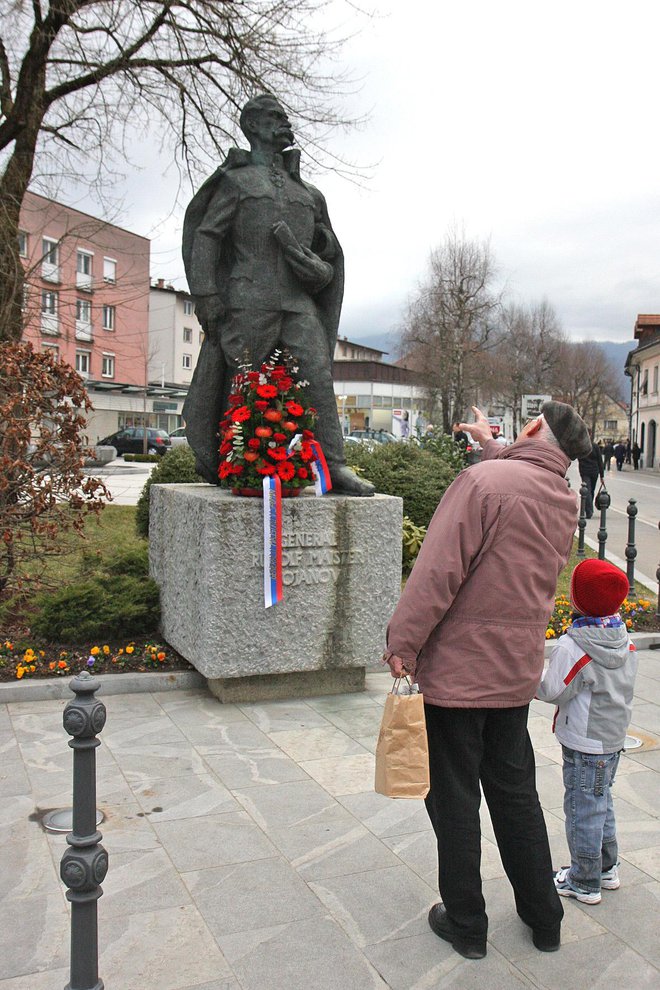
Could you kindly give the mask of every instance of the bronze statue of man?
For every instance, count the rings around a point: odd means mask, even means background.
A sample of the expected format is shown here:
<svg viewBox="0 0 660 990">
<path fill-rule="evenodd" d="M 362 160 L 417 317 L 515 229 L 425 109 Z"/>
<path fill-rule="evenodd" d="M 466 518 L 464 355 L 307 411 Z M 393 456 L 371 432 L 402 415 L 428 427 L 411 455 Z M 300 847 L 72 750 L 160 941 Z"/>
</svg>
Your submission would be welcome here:
<svg viewBox="0 0 660 990">
<path fill-rule="evenodd" d="M 247 352 L 253 365 L 258 367 L 277 347 L 286 349 L 296 358 L 301 378 L 308 381 L 310 402 L 318 411 L 317 434 L 327 461 L 335 492 L 363 496 L 373 494 L 374 489 L 346 466 L 332 378 L 332 363 L 343 294 L 343 253 L 331 226 L 324 198 L 317 189 L 299 178 L 299 152 L 290 148 L 295 139 L 286 113 L 273 96 L 262 95 L 248 101 L 241 112 L 240 125 L 250 145 L 250 151 L 233 148 L 220 168 L 205 182 L 189 205 L 184 222 L 183 255 L 189 286 L 205 336 L 183 413 L 188 441 L 195 452 L 200 473 L 210 482 L 218 484 L 218 424 L 226 407 L 232 375 Z"/>
</svg>

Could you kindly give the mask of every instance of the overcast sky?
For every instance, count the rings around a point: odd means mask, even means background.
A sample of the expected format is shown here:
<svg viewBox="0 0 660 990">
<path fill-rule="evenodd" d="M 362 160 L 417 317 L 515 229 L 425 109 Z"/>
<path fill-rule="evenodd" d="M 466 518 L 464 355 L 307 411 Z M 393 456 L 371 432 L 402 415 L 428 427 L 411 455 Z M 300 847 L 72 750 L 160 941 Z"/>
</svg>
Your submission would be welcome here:
<svg viewBox="0 0 660 990">
<path fill-rule="evenodd" d="M 625 6 L 605 0 L 535 0 L 451 0 L 374 0 L 379 17 L 360 21 L 361 31 L 345 48 L 346 66 L 364 81 L 353 108 L 370 112 L 366 126 L 358 132 L 336 135 L 336 151 L 373 169 L 361 188 L 333 173 L 314 178 L 328 200 L 331 218 L 347 258 L 347 277 L 341 333 L 352 337 L 386 333 L 398 325 L 407 299 L 425 268 L 430 249 L 441 242 L 450 223 L 462 224 L 468 237 L 489 240 L 510 298 L 534 303 L 545 296 L 554 305 L 568 334 L 575 339 L 630 340 L 637 312 L 660 312 L 660 207 L 657 45 L 660 11 L 657 0 L 636 0 Z M 125 184 L 123 225 L 152 238 L 152 272 L 185 287 L 179 249 L 183 206 L 172 211 L 177 179 L 162 159 Z"/>
</svg>

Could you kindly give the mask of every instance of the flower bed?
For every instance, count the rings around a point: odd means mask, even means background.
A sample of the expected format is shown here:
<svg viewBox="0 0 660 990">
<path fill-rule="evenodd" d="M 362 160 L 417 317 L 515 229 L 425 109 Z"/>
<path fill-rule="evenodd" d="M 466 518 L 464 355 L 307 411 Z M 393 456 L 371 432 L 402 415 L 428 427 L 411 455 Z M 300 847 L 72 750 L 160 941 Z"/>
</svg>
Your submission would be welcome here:
<svg viewBox="0 0 660 990">
<path fill-rule="evenodd" d="M 619 611 L 622 618 L 630 631 L 652 630 L 656 628 L 657 624 L 654 605 L 649 599 L 641 598 L 634 600 L 625 599 Z M 564 595 L 558 595 L 555 600 L 555 606 L 545 634 L 547 640 L 555 639 L 566 632 L 571 623 L 573 611 L 569 598 Z"/>
<path fill-rule="evenodd" d="M 118 673 L 128 671 L 143 672 L 157 670 L 193 670 L 191 666 L 172 649 L 152 640 L 144 641 L 131 641 L 124 644 L 94 644 L 88 650 L 77 647 L 64 648 L 50 645 L 41 648 L 38 644 L 32 645 L 3 639 L 0 643 L 0 681 L 35 679 L 70 676 L 85 670 L 98 674 Z"/>
</svg>

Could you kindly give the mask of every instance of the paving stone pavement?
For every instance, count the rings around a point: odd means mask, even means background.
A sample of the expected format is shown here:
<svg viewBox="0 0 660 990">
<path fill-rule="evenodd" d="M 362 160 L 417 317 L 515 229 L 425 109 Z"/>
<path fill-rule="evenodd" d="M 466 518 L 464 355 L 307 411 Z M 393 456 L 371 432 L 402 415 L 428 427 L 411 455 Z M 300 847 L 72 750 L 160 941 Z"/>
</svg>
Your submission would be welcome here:
<svg viewBox="0 0 660 990">
<path fill-rule="evenodd" d="M 107 817 L 101 829 L 111 862 L 99 908 L 100 975 L 108 990 L 467 990 L 660 988 L 659 902 L 660 898 L 660 751 L 651 738 L 660 731 L 660 654 L 642 650 L 632 729 L 651 739 L 650 747 L 625 754 L 615 788 L 621 851 L 621 889 L 605 893 L 598 907 L 566 901 L 561 952 L 545 955 L 534 950 L 529 932 L 517 917 L 485 809 L 483 817 L 483 877 L 490 924 L 486 959 L 466 962 L 427 928 L 426 913 L 437 898 L 434 839 L 421 801 L 390 801 L 372 792 L 373 756 L 383 703 L 392 681 L 386 672 L 368 673 L 366 693 L 294 701 L 223 706 L 202 689 L 104 697 L 109 715 L 98 752 L 98 805 Z M 4 922 L 0 936 L 0 990 L 54 990 L 68 983 L 69 910 L 57 871 L 66 839 L 43 831 L 38 820 L 46 810 L 71 804 L 71 754 L 61 722 L 63 700 L 0 704 L 0 901 Z M 551 733 L 552 707 L 533 702 L 529 724 L 538 762 L 538 784 L 557 868 L 567 863 L 563 825 L 560 750 Z"/>
</svg>

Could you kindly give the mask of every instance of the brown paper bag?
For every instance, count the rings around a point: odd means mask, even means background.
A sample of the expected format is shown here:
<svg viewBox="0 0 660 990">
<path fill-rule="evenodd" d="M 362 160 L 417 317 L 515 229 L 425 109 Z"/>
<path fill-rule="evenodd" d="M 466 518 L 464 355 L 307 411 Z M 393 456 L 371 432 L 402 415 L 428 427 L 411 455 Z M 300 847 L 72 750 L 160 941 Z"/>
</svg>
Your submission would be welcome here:
<svg viewBox="0 0 660 990">
<path fill-rule="evenodd" d="M 420 693 L 398 693 L 398 680 L 386 699 L 376 751 L 375 778 L 375 791 L 391 798 L 419 799 L 427 796 L 430 787 L 428 747 L 423 697 Z"/>
</svg>

